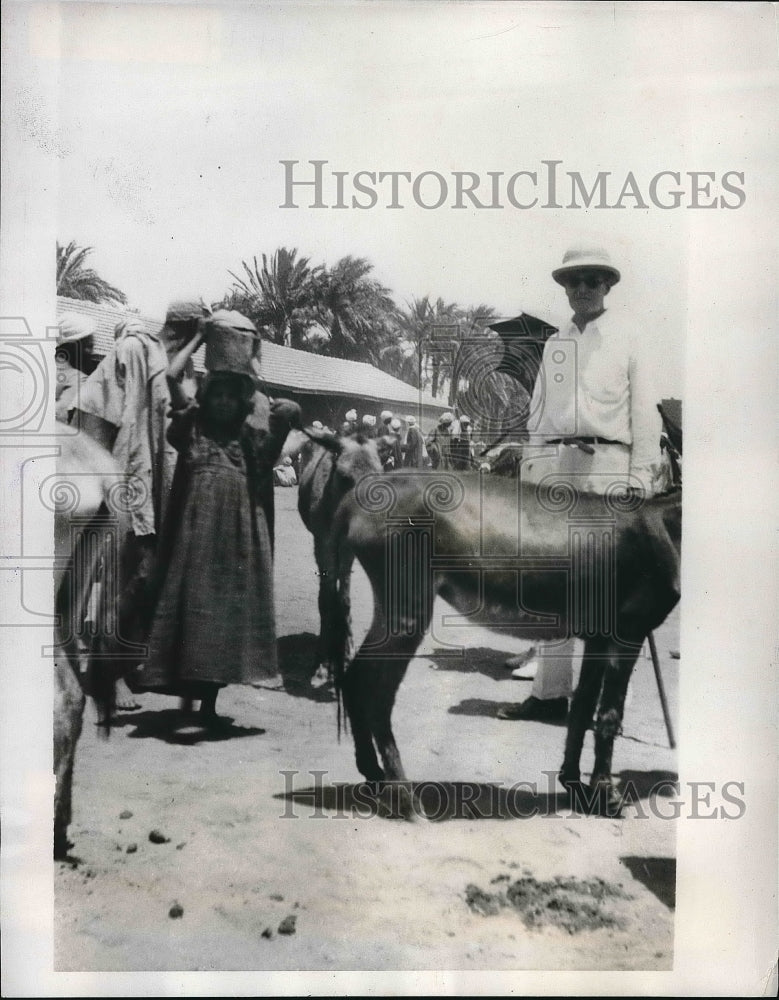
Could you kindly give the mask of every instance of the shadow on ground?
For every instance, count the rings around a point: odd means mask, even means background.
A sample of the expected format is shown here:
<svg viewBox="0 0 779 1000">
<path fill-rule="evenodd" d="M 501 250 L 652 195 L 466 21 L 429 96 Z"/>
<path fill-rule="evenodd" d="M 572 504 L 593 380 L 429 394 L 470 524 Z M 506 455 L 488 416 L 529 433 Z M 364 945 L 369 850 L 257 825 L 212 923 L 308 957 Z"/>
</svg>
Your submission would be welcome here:
<svg viewBox="0 0 779 1000">
<path fill-rule="evenodd" d="M 439 648 L 425 656 L 432 662 L 434 670 L 470 673 L 478 672 L 496 681 L 514 681 L 519 692 L 524 690 L 521 683 L 512 678 L 511 669 L 505 665 L 511 654 L 486 647 L 478 647 L 459 650 L 450 650 Z"/>
<path fill-rule="evenodd" d="M 232 718 L 222 715 L 215 725 L 204 726 L 198 722 L 196 715 L 184 715 L 180 709 L 163 709 L 159 711 L 146 711 L 123 715 L 118 715 L 112 723 L 112 728 L 121 728 L 132 725 L 136 728 L 127 734 L 130 739 L 157 739 L 170 744 L 183 744 L 187 745 L 205 742 L 216 742 L 239 738 L 264 735 L 266 729 L 235 725 Z"/>
<path fill-rule="evenodd" d="M 306 698 L 317 702 L 334 700 L 335 696 L 331 685 L 316 688 L 312 687 L 310 682 L 317 668 L 317 636 L 309 632 L 304 632 L 279 637 L 277 643 L 277 652 L 280 672 L 283 678 L 285 691 L 294 697 Z"/>
<path fill-rule="evenodd" d="M 676 876 L 676 858 L 652 858 L 632 856 L 619 858 L 621 862 L 627 867 L 635 879 L 644 884 L 667 908 L 675 910 Z"/>
<path fill-rule="evenodd" d="M 632 770 L 624 770 L 619 773 L 619 784 L 628 801 L 636 799 L 645 799 L 655 796 L 671 799 L 679 795 L 678 776 L 676 772 L 661 770 L 640 771 Z"/>
<path fill-rule="evenodd" d="M 476 782 L 404 781 L 405 782 L 320 784 L 290 790 L 274 797 L 286 801 L 285 817 L 313 818 L 333 814 L 333 818 L 372 818 L 378 816 L 386 818 L 401 818 L 400 802 L 410 791 L 413 804 L 413 818 L 440 821 L 459 819 L 481 820 L 488 819 L 522 819 L 554 814 L 567 808 L 569 798 L 565 792 L 539 792 L 529 783 L 520 783 L 507 788 L 500 784 Z"/>
<path fill-rule="evenodd" d="M 483 699 L 474 698 L 470 699 L 463 699 L 459 704 L 452 706 L 448 709 L 449 714 L 455 715 L 474 716 L 497 718 L 498 709 L 509 703 L 505 702 L 497 702 Z M 562 720 L 533 720 L 537 723 L 559 727 L 566 727 L 566 722 Z M 507 725 L 512 725 L 512 720 L 505 720 Z M 519 720 L 513 720 L 513 724 L 517 726 Z M 518 701 L 523 699 L 519 697 Z"/>
<path fill-rule="evenodd" d="M 572 798 L 557 785 L 557 774 L 550 771 L 542 783 L 522 781 L 510 785 L 486 782 L 409 781 L 389 782 L 329 783 L 321 782 L 299 788 L 289 787 L 287 791 L 274 797 L 287 802 L 284 815 L 288 817 L 320 818 L 332 813 L 332 818 L 401 818 L 403 803 L 413 802 L 413 818 L 441 821 L 456 819 L 482 820 L 489 819 L 524 819 L 554 815 L 570 811 L 578 813 L 591 810 L 593 804 L 587 801 L 588 790 L 579 791 L 579 799 Z M 657 771 L 642 772 L 630 771 L 621 773 L 619 786 L 625 806 L 651 796 L 668 794 L 675 776 L 671 772 Z"/>
</svg>

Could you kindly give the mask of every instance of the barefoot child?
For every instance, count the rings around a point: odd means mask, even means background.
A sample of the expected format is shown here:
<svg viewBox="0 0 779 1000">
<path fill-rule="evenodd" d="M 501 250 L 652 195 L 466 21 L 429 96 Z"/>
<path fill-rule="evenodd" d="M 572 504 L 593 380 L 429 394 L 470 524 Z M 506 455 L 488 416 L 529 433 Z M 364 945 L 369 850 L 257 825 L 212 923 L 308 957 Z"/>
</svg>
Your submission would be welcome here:
<svg viewBox="0 0 779 1000">
<path fill-rule="evenodd" d="M 187 701 L 200 698 L 203 722 L 214 721 L 218 688 L 230 684 L 278 684 L 274 617 L 272 549 L 266 514 L 260 499 L 261 483 L 277 460 L 290 427 L 299 422 L 300 408 L 286 400 L 272 404 L 268 430 L 259 429 L 248 419 L 256 386 L 250 359 L 258 353 L 259 339 L 252 323 L 236 312 L 218 311 L 205 323 L 208 372 L 195 400 L 188 399 L 178 380 L 187 362 L 204 338 L 202 333 L 184 346 L 171 363 L 168 374 L 173 409 L 168 437 L 179 453 L 166 528 L 167 543 L 160 552 L 155 590 L 155 609 L 149 644 L 149 656 L 138 681 L 144 687 L 179 694 Z"/>
</svg>

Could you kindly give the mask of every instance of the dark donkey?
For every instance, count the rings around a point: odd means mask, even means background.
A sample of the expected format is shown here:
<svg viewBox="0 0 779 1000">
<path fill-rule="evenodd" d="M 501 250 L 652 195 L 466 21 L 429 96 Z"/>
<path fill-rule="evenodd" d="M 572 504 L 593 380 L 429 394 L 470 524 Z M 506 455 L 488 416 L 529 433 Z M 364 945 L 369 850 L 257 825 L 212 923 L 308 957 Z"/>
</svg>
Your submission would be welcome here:
<svg viewBox="0 0 779 1000">
<path fill-rule="evenodd" d="M 560 781 L 589 811 L 617 813 L 620 800 L 611 780 L 613 745 L 621 724 L 629 679 L 647 634 L 661 624 L 680 599 L 681 492 L 645 500 L 616 486 L 604 496 L 580 494 L 564 483 L 545 490 L 509 479 L 471 474 L 367 476 L 340 503 L 333 525 L 344 567 L 356 556 L 369 578 L 374 595 L 374 620 L 360 649 L 337 682 L 352 726 L 358 768 L 369 782 L 406 780 L 391 726 L 392 706 L 408 665 L 429 626 L 435 595 L 440 595 L 471 622 L 525 639 L 583 638 L 585 644 L 582 671 L 571 705 Z M 596 711 L 594 768 L 589 793 L 580 783 L 580 758 L 584 737 Z M 347 649 L 348 616 L 333 623 L 333 633 Z M 404 810 L 408 815 L 414 803 L 406 796 Z"/>
<path fill-rule="evenodd" d="M 319 577 L 318 603 L 320 618 L 320 633 L 317 645 L 317 669 L 311 681 L 313 687 L 320 687 L 332 681 L 335 664 L 350 654 L 346 633 L 333 627 L 341 620 L 349 621 L 350 603 L 350 577 L 353 560 L 346 551 L 339 554 L 333 530 L 335 514 L 340 502 L 362 476 L 382 472 L 382 460 L 376 442 L 359 436 L 340 437 L 330 432 L 309 429 L 294 438 L 300 450 L 298 508 L 301 518 L 314 539 L 314 551 Z M 288 442 L 285 449 L 294 447 Z"/>
</svg>

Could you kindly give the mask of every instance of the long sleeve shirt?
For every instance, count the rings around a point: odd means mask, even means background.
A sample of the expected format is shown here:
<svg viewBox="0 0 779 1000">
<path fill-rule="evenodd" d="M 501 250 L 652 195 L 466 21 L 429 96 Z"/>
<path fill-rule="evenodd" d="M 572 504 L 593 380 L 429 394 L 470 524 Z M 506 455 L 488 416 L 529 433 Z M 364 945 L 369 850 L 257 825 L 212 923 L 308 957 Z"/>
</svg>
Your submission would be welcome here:
<svg viewBox="0 0 779 1000">
<path fill-rule="evenodd" d="M 572 321 L 547 340 L 533 394 L 527 426 L 531 441 L 539 443 L 566 437 L 596 437 L 621 443 L 630 447 L 630 473 L 638 479 L 649 494 L 656 492 L 662 473 L 660 442 L 662 425 L 657 406 L 660 399 L 647 361 L 641 358 L 641 350 L 623 316 L 606 312 L 586 325 L 582 333 Z"/>
</svg>

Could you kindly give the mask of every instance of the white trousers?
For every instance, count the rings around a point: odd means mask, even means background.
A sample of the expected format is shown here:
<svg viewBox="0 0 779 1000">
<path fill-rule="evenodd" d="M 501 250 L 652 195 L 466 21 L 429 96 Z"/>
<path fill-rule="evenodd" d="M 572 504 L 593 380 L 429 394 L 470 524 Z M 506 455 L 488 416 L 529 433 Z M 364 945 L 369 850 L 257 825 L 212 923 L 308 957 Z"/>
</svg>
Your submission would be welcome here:
<svg viewBox="0 0 779 1000">
<path fill-rule="evenodd" d="M 523 483 L 563 482 L 582 492 L 605 493 L 608 487 L 615 482 L 627 483 L 630 463 L 630 449 L 623 445 L 593 445 L 594 453 L 590 455 L 578 448 L 565 445 L 540 445 L 526 447 L 521 468 Z M 543 700 L 565 697 L 570 698 L 573 691 L 574 666 L 583 654 L 583 643 L 574 637 L 561 642 L 539 642 L 536 648 L 537 669 L 531 692 L 533 697 Z"/>
</svg>

